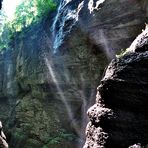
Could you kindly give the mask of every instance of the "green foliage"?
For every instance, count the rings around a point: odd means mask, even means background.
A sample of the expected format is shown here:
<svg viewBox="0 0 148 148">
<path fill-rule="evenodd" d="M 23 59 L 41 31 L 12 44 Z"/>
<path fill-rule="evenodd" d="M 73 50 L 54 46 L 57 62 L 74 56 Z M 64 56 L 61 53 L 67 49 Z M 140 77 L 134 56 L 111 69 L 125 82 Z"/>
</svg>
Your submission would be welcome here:
<svg viewBox="0 0 148 148">
<path fill-rule="evenodd" d="M 51 145 L 54 144 L 58 144 L 62 142 L 63 141 L 72 141 L 77 138 L 76 137 L 74 134 L 68 133 L 64 130 L 62 130 L 50 138 L 47 144 L 43 146 L 43 148 L 47 148 Z"/>
<path fill-rule="evenodd" d="M 25 28 L 34 23 L 37 23 L 43 18 L 50 13 L 50 12 L 55 10 L 57 6 L 57 3 L 53 0 L 31 0 L 33 1 L 28 0 L 24 0 L 21 4 L 17 6 L 15 13 L 14 19 L 12 21 L 8 21 L 6 15 L 5 17 L 5 13 L 2 11 L 0 12 L 0 16 L 3 20 L 2 19 L 3 25 L 0 21 L 0 52 L 4 50 L 8 47 L 9 42 L 15 38 L 15 36 L 16 32 L 20 32 L 21 31 Z"/>
<path fill-rule="evenodd" d="M 51 11 L 54 11 L 56 9 L 57 5 L 53 0 L 38 0 L 36 1 L 37 3 L 37 8 L 38 16 L 40 16 L 45 15 Z"/>
<path fill-rule="evenodd" d="M 20 129 L 16 129 L 16 131 L 14 131 L 13 135 L 12 133 L 13 138 L 17 140 L 18 141 L 22 141 L 26 139 L 26 136 L 24 135 L 22 130 Z"/>
<path fill-rule="evenodd" d="M 34 20 L 37 14 L 34 1 L 30 1 L 26 0 L 28 1 L 23 1 L 16 9 L 15 13 L 15 17 L 13 21 L 11 22 L 9 22 L 10 28 L 14 31 L 19 31 L 31 24 Z"/>
<path fill-rule="evenodd" d="M 31 23 L 39 21 L 39 19 L 45 16 L 50 12 L 56 9 L 57 4 L 52 0 L 35 0 L 29 1 L 31 0 L 26 0 L 24 1 L 17 7 L 15 12 L 15 16 L 14 20 L 10 23 L 11 29 L 16 31 L 20 31 L 24 28 L 30 25 Z"/>
<path fill-rule="evenodd" d="M 5 51 L 8 47 L 9 41 L 12 34 L 11 34 L 9 29 L 7 25 L 6 24 L 3 28 L 4 31 L 1 32 L 0 39 L 0 52 Z"/>
<path fill-rule="evenodd" d="M 128 51 L 128 47 L 127 49 L 121 49 L 120 53 L 116 55 L 116 58 L 120 58 L 124 56 Z"/>
</svg>

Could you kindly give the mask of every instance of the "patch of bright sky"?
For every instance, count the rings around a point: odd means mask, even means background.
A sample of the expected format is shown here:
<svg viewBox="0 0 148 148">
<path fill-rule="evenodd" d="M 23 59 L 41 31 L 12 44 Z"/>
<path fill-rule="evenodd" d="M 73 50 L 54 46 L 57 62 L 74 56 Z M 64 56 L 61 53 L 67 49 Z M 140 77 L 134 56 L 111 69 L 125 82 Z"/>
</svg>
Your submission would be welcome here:
<svg viewBox="0 0 148 148">
<path fill-rule="evenodd" d="M 6 14 L 6 16 L 7 16 L 9 21 L 13 20 L 16 7 L 24 0 L 3 0 L 3 6 L 2 4 L 3 9 Z"/>
</svg>

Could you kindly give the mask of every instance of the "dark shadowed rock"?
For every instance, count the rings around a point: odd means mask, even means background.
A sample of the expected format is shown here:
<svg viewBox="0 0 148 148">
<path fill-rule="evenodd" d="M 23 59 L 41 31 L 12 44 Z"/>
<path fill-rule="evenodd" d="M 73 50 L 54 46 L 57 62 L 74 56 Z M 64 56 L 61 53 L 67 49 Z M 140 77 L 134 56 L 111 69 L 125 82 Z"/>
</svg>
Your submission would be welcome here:
<svg viewBox="0 0 148 148">
<path fill-rule="evenodd" d="M 0 0 L 0 10 L 2 7 L 2 1 L 4 0 Z"/>
<path fill-rule="evenodd" d="M 86 132 L 86 137 L 87 135 L 86 141 L 85 148 L 103 148 L 101 147 L 110 148 L 114 148 L 118 147 L 122 148 L 126 148 L 137 143 L 141 143 L 141 145 L 146 145 L 148 142 L 148 107 L 147 109 L 148 101 L 147 99 L 148 97 L 148 51 L 143 52 L 132 52 L 127 54 L 120 58 L 112 60 L 107 69 L 104 78 L 102 79 L 97 92 L 96 104 L 88 110 L 88 115 L 90 119 L 90 122 L 87 127 Z M 147 48 L 147 42 L 148 38 L 145 38 L 145 45 L 143 42 L 139 43 L 139 40 L 135 41 L 135 50 L 138 48 L 142 50 L 142 48 Z M 143 32 L 139 37 L 143 39 L 145 36 L 145 34 L 148 30 L 146 29 L 144 34 Z M 101 128 L 101 132 L 97 131 Z M 104 109 L 100 108 L 101 105 Z M 109 113 L 112 111 L 113 114 Z"/>
</svg>

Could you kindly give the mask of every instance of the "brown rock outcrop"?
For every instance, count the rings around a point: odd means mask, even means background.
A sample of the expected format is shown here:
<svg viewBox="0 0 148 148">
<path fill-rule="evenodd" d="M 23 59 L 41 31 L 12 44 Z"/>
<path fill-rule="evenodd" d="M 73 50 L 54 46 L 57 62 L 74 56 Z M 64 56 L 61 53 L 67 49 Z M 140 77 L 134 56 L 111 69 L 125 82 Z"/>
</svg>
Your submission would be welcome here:
<svg viewBox="0 0 148 148">
<path fill-rule="evenodd" d="M 148 107 L 147 109 L 148 103 L 148 59 L 148 51 L 143 52 L 134 52 L 128 53 L 122 57 L 112 60 L 107 69 L 104 77 L 101 81 L 101 83 L 98 88 L 96 103 L 95 105 L 91 107 L 88 111 L 88 115 L 90 119 L 90 122 L 87 127 L 86 132 L 86 137 L 87 135 L 86 142 L 84 148 L 114 148 L 118 147 L 122 148 L 126 148 L 137 143 L 141 143 L 141 145 L 146 145 L 148 142 Z M 136 51 L 136 46 L 140 51 L 144 51 L 141 49 L 147 49 L 147 42 L 148 38 L 145 38 L 145 44 L 140 44 L 138 39 L 136 44 L 135 42 L 135 51 Z M 147 34 L 148 30 L 146 29 L 144 33 L 137 38 L 144 38 L 145 34 Z M 101 105 L 103 108 L 99 109 Z"/>
</svg>

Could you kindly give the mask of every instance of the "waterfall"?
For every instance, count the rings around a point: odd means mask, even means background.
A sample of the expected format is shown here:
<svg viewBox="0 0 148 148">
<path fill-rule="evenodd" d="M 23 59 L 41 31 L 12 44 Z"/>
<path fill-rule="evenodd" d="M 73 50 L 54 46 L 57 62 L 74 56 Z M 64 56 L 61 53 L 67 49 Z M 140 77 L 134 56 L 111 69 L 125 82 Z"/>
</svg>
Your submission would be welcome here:
<svg viewBox="0 0 148 148">
<path fill-rule="evenodd" d="M 58 48 L 61 46 L 66 35 L 68 35 L 71 31 L 73 27 L 76 23 L 78 21 L 79 15 L 80 12 L 83 7 L 84 1 L 80 2 L 77 8 L 73 10 L 68 7 L 68 4 L 73 0 L 64 0 L 60 2 L 57 12 L 57 14 L 54 21 L 52 26 L 52 30 L 50 31 L 52 31 L 53 41 L 54 39 L 53 44 L 53 52 L 56 53 Z"/>
<path fill-rule="evenodd" d="M 69 34 L 72 30 L 73 28 L 79 20 L 80 16 L 80 13 L 83 7 L 86 6 L 90 16 L 92 14 L 94 10 L 98 10 L 100 5 L 101 4 L 105 2 L 105 0 L 99 0 L 94 2 L 94 0 L 80 0 L 76 1 L 72 0 L 61 0 L 58 7 L 57 12 L 55 17 L 51 28 L 53 45 L 52 44 L 53 54 L 57 53 L 59 49 L 64 42 L 64 40 Z M 73 116 L 71 105 L 69 104 L 68 99 L 64 94 L 63 90 L 60 88 L 59 81 L 56 77 L 56 73 L 54 70 L 54 60 L 53 62 L 51 58 L 50 61 L 46 55 L 44 58 L 46 64 L 48 68 L 49 74 L 55 85 L 57 90 L 59 93 L 60 99 L 64 105 L 66 109 L 69 118 L 73 123 L 74 128 L 77 134 L 79 135 L 80 141 L 77 146 L 81 148 L 84 143 L 84 134 L 86 125 L 88 121 L 87 122 L 86 114 L 87 110 L 90 106 L 92 102 L 87 101 L 92 99 L 94 94 L 94 89 L 90 89 L 90 95 L 86 97 L 85 90 L 85 85 L 86 85 L 84 80 L 83 75 L 80 74 L 80 79 L 79 77 L 81 88 L 81 89 L 76 90 L 76 92 L 72 94 L 75 98 L 80 98 L 82 102 L 82 106 L 80 112 L 81 116 L 81 125 L 78 125 L 78 124 Z M 64 74 L 66 80 L 69 81 L 70 79 L 67 73 Z M 106 46 L 107 50 L 108 48 L 107 43 Z M 100 33 L 102 37 L 102 35 L 104 34 Z M 75 4 L 73 6 L 72 2 L 73 3 Z"/>
<path fill-rule="evenodd" d="M 105 0 L 98 0 L 96 3 L 94 2 L 94 0 L 89 0 L 89 2 L 88 2 L 88 8 L 90 12 L 90 15 L 94 10 L 99 10 L 99 6 L 106 1 Z M 94 4 L 95 3 L 95 4 Z"/>
<path fill-rule="evenodd" d="M 71 96 L 72 96 L 78 101 L 77 99 L 80 99 L 82 103 L 81 109 L 79 110 L 79 114 L 81 117 L 81 122 L 78 122 L 77 118 L 75 118 L 76 113 L 73 113 L 74 110 L 73 109 L 72 105 L 71 105 L 68 97 L 70 97 L 65 94 L 65 90 L 62 88 L 61 87 L 59 83 L 60 79 L 59 78 L 59 72 L 57 73 L 55 69 L 56 69 L 55 64 L 56 66 L 54 59 L 47 57 L 49 56 L 45 54 L 44 57 L 45 63 L 47 67 L 49 74 L 48 72 L 48 77 L 50 77 L 50 78 L 55 85 L 55 87 L 58 93 L 59 97 L 61 101 L 64 106 L 68 116 L 69 120 L 70 121 L 68 126 L 72 125 L 72 127 L 77 135 L 78 136 L 77 147 L 79 148 L 83 146 L 85 141 L 85 130 L 88 120 L 88 119 L 86 116 L 87 109 L 92 105 L 92 100 L 94 93 L 94 88 L 90 88 L 90 92 L 88 96 L 85 93 L 86 90 L 85 89 L 86 85 L 85 80 L 83 74 L 80 73 L 80 77 L 78 78 L 81 86 L 77 88 L 78 87 L 74 87 L 73 89 L 73 85 L 69 86 L 69 87 L 75 91 L 71 92 Z M 63 71 L 65 72 L 63 76 L 64 76 L 63 79 L 65 80 L 65 84 L 68 84 L 71 78 L 71 77 L 69 74 L 63 67 Z"/>
<path fill-rule="evenodd" d="M 79 16 L 80 12 L 84 6 L 84 2 L 85 0 L 79 2 L 76 8 L 72 9 L 73 8 L 69 7 L 70 3 L 71 3 L 75 0 L 61 0 L 61 1 L 58 8 L 57 13 L 56 15 L 53 23 L 51 29 L 53 40 L 53 53 L 55 53 L 57 52 L 59 47 L 62 45 L 65 38 L 71 31 L 72 29 L 76 24 L 79 19 Z M 95 0 L 89 0 L 87 3 L 88 9 L 90 13 L 91 14 L 94 10 L 98 10 L 100 9 L 99 6 L 106 1 L 104 0 L 99 0 L 95 2 L 93 1 Z"/>
<path fill-rule="evenodd" d="M 114 52 L 112 49 L 111 50 L 107 39 L 102 29 L 100 29 L 99 32 L 99 36 L 98 36 L 101 41 L 102 39 L 103 47 L 104 47 L 104 51 L 108 59 L 112 59 L 113 58 L 115 53 Z"/>
<path fill-rule="evenodd" d="M 57 90 L 59 93 L 60 99 L 64 105 L 67 111 L 67 113 L 69 117 L 70 120 L 73 121 L 75 120 L 74 119 L 71 107 L 68 102 L 67 99 L 64 94 L 63 91 L 60 86 L 57 78 L 56 77 L 56 72 L 55 74 L 53 67 L 52 69 L 53 63 L 51 61 L 50 62 L 46 56 L 45 59 L 44 59 L 48 69 L 49 73 L 49 74 L 51 77 L 51 78 L 53 81 L 55 85 Z M 77 124 L 74 122 L 73 123 L 73 127 L 78 135 L 80 136 L 81 133 L 80 132 L 77 128 Z"/>
</svg>

